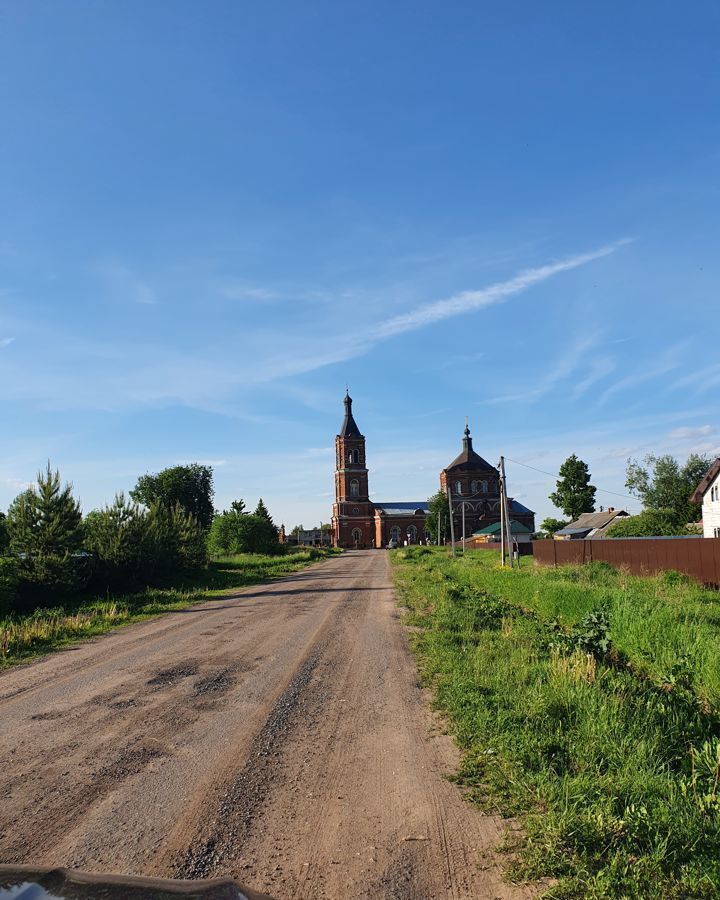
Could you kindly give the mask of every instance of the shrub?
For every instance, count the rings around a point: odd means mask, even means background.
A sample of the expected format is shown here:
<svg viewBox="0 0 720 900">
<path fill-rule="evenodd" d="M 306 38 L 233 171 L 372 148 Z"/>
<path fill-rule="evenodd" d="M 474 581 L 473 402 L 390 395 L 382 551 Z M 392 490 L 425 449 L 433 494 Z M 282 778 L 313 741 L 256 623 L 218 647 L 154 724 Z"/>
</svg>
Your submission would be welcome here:
<svg viewBox="0 0 720 900">
<path fill-rule="evenodd" d="M 615 538 L 630 537 L 675 536 L 688 534 L 686 523 L 679 518 L 677 513 L 670 509 L 646 509 L 637 515 L 619 519 L 608 529 L 607 536 Z"/>
<path fill-rule="evenodd" d="M 219 556 L 243 553 L 257 553 L 274 554 L 280 552 L 277 531 L 273 524 L 263 516 L 252 515 L 230 511 L 216 516 L 211 526 L 208 538 L 208 548 L 211 555 Z"/>
<path fill-rule="evenodd" d="M 18 564 L 16 559 L 9 557 L 0 557 L 0 617 L 10 612 L 15 608 L 19 583 L 19 579 Z"/>
<path fill-rule="evenodd" d="M 148 583 L 171 574 L 175 569 L 191 570 L 203 566 L 207 560 L 205 534 L 195 519 L 177 503 L 169 511 L 163 504 L 155 504 L 146 511 L 119 493 L 113 504 L 92 512 L 85 518 L 85 545 L 96 559 L 95 577 L 96 585 L 111 588 Z"/>
</svg>

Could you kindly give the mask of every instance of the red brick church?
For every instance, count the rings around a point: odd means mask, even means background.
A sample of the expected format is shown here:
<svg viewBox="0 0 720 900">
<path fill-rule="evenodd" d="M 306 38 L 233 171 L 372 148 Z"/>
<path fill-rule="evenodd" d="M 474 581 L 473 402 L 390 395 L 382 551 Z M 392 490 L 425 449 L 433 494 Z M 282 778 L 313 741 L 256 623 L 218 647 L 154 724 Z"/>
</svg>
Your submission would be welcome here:
<svg viewBox="0 0 720 900">
<path fill-rule="evenodd" d="M 427 501 L 415 502 L 398 501 L 378 502 L 370 501 L 364 436 L 360 432 L 352 413 L 352 400 L 347 393 L 344 399 L 345 413 L 340 432 L 336 437 L 335 501 L 332 516 L 333 546 L 348 548 L 385 547 L 391 539 L 401 543 L 417 544 L 426 542 L 425 521 L 429 509 Z M 473 450 L 469 429 L 466 425 L 461 453 L 440 474 L 440 486 L 445 495 L 450 488 L 456 539 L 462 536 L 462 519 L 464 506 L 466 536 L 500 520 L 499 471 Z M 509 500 L 511 517 L 534 531 L 534 513 L 517 501 Z"/>
</svg>

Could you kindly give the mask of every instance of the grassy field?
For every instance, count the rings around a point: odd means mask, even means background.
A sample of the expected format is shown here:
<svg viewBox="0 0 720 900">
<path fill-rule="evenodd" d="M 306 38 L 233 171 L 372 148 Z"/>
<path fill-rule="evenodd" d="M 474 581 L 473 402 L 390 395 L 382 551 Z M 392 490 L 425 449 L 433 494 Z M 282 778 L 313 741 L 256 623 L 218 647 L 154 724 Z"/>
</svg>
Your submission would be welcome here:
<svg viewBox="0 0 720 900">
<path fill-rule="evenodd" d="M 330 550 L 314 550 L 279 556 L 268 556 L 247 554 L 217 559 L 211 562 L 206 570 L 190 577 L 186 576 L 163 588 L 149 588 L 133 594 L 79 600 L 75 603 L 49 609 L 39 609 L 29 614 L 0 619 L 0 669 L 51 651 L 81 639 L 99 635 L 115 627 L 135 622 L 175 609 L 226 595 L 229 591 L 287 575 L 337 552 Z"/>
<path fill-rule="evenodd" d="M 720 896 L 720 670 L 718 666 L 720 595 L 700 588 L 673 573 L 646 579 L 629 576 L 603 565 L 539 570 L 526 558 L 518 571 L 501 570 L 494 551 L 475 551 L 453 561 L 445 551 L 415 548 L 393 553 L 396 581 L 414 631 L 413 642 L 420 666 L 465 753 L 458 779 L 479 804 L 521 818 L 525 836 L 516 839 L 510 875 L 518 879 L 553 878 L 548 897 L 631 898 L 707 898 Z"/>
</svg>

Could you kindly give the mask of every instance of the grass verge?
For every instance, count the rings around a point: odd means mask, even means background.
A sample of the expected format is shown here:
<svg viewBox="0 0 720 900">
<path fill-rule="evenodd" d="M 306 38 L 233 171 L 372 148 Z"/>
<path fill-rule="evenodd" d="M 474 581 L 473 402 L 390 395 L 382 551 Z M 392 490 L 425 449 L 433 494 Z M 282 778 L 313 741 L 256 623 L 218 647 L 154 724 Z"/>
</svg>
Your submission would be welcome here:
<svg viewBox="0 0 720 900">
<path fill-rule="evenodd" d="M 418 626 L 411 638 L 424 679 L 434 687 L 438 706 L 446 712 L 464 756 L 458 777 L 478 803 L 521 818 L 525 830 L 509 875 L 518 879 L 556 878 L 546 896 L 560 898 L 708 898 L 720 895 L 720 727 L 717 680 L 710 649 L 718 644 L 718 596 L 673 577 L 635 579 L 601 566 L 552 570 L 525 565 L 518 571 L 499 570 L 497 554 L 480 550 L 454 561 L 443 551 L 415 548 L 393 554 L 396 581 L 411 624 Z"/>
<path fill-rule="evenodd" d="M 337 552 L 328 548 L 276 556 L 246 554 L 216 559 L 203 571 L 181 577 L 173 584 L 129 594 L 99 598 L 82 599 L 49 609 L 39 609 L 25 615 L 17 615 L 0 619 L 0 670 L 83 639 L 102 634 L 117 626 L 129 624 L 176 609 L 226 595 L 230 591 L 288 575 Z"/>
</svg>

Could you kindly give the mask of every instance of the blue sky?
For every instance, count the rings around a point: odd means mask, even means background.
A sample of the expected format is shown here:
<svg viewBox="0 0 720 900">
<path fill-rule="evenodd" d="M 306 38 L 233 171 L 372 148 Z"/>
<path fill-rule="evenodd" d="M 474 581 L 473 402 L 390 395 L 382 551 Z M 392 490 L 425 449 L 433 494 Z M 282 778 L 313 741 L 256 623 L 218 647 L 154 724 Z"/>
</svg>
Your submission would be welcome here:
<svg viewBox="0 0 720 900">
<path fill-rule="evenodd" d="M 423 500 L 437 489 L 439 469 L 456 455 L 467 414 L 478 451 L 495 463 L 499 455 L 551 472 L 573 451 L 589 462 L 597 486 L 623 494 L 625 459 L 651 452 L 720 454 L 719 221 L 720 101 L 720 7 L 708 2 L 404 3 L 68 0 L 63 3 L 10 0 L 0 8 L 0 506 L 4 508 L 49 457 L 73 483 L 86 511 L 133 485 L 140 473 L 195 459 L 214 464 L 218 506 L 262 496 L 278 522 L 310 524 L 330 516 L 334 435 L 340 426 L 345 385 L 351 386 L 357 421 L 367 438 L 371 490 L 376 500 Z M 545 517 L 552 477 L 508 462 L 510 492 Z M 611 494 L 597 495 L 605 506 L 624 502 Z"/>
</svg>

